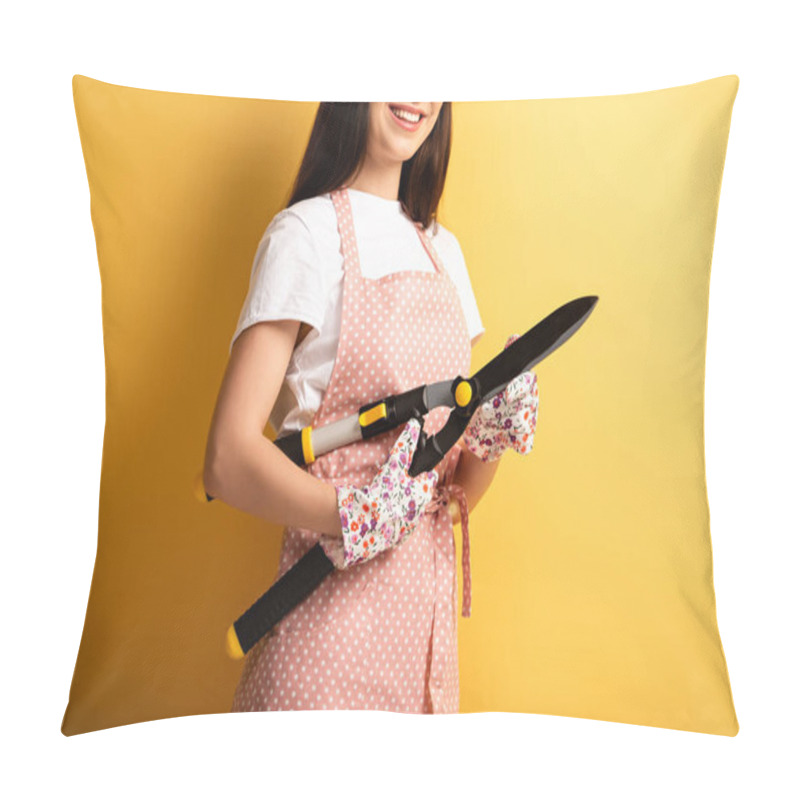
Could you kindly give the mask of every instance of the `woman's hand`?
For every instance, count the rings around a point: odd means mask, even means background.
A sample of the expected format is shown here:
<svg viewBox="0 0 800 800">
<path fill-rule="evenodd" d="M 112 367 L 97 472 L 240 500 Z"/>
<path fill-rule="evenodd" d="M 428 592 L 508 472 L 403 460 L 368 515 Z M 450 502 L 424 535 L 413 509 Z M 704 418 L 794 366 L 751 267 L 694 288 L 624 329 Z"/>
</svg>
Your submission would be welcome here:
<svg viewBox="0 0 800 800">
<path fill-rule="evenodd" d="M 538 412 L 538 382 L 535 372 L 526 371 L 514 379 L 500 392 L 481 405 L 474 414 L 463 436 L 464 445 L 483 462 L 496 461 L 509 447 L 524 456 L 532 450 Z M 504 349 L 520 337 L 515 334 L 507 340 Z"/>
<path fill-rule="evenodd" d="M 435 471 L 424 472 L 413 478 L 408 475 L 408 470 L 419 440 L 420 422 L 416 419 L 410 419 L 394 445 L 388 459 L 368 487 L 360 488 L 347 485 L 336 487 L 337 499 L 342 527 L 342 537 L 332 539 L 323 537 L 320 543 L 336 568 L 343 569 L 372 558 L 388 548 L 399 545 L 411 534 L 426 505 L 432 498 L 438 476 Z"/>
</svg>

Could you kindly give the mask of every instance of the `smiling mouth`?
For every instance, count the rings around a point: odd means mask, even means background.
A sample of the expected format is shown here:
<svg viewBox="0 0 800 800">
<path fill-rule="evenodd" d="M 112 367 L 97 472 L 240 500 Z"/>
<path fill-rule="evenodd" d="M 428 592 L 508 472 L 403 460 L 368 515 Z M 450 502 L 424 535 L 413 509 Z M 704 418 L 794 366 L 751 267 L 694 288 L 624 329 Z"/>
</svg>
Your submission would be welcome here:
<svg viewBox="0 0 800 800">
<path fill-rule="evenodd" d="M 425 116 L 420 112 L 410 112 L 405 109 L 390 105 L 390 109 L 397 118 L 409 123 L 414 124 L 421 120 Z"/>
</svg>

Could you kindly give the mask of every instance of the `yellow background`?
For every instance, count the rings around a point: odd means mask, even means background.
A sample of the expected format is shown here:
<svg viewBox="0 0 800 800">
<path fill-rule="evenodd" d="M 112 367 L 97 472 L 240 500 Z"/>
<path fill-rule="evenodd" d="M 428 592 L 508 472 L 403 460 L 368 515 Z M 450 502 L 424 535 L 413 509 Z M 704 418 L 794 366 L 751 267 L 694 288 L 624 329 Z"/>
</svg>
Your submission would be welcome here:
<svg viewBox="0 0 800 800">
<path fill-rule="evenodd" d="M 704 462 L 703 397 L 709 277 L 723 164 L 738 77 L 727 76 L 687 86 L 619 96 L 454 103 L 453 150 L 440 219 L 460 240 L 486 331 L 473 352 L 473 372 L 500 351 L 510 333 L 522 333 L 555 308 L 578 295 L 597 294 L 601 299 L 587 323 L 564 346 L 538 365 L 541 410 L 532 455 L 506 454 L 490 491 L 471 515 L 473 617 L 459 620 L 462 711 L 532 711 L 735 736 L 738 728 L 716 617 Z M 98 550 L 83 635 L 62 731 L 68 735 L 144 720 L 228 710 L 242 664 L 224 655 L 225 631 L 274 579 L 282 529 L 219 503 L 198 504 L 191 485 L 203 462 L 206 434 L 258 241 L 271 218 L 286 202 L 317 104 L 136 90 L 75 76 L 73 93 L 89 183 L 102 284 L 107 416 L 102 462 Z"/>
</svg>

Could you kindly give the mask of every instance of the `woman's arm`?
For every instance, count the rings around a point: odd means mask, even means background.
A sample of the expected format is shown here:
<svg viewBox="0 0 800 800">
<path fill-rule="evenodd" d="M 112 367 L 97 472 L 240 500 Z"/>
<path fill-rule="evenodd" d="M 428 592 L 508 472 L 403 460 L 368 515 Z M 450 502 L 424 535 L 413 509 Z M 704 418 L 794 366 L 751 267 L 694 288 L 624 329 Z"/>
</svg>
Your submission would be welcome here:
<svg viewBox="0 0 800 800">
<path fill-rule="evenodd" d="M 263 434 L 281 385 L 300 329 L 300 322 L 295 320 L 259 322 L 245 329 L 234 342 L 213 415 L 206 449 L 203 479 L 206 491 L 214 497 L 238 509 L 276 524 L 305 528 L 334 536 L 343 535 L 335 487 L 316 478 L 294 463 Z"/>
</svg>

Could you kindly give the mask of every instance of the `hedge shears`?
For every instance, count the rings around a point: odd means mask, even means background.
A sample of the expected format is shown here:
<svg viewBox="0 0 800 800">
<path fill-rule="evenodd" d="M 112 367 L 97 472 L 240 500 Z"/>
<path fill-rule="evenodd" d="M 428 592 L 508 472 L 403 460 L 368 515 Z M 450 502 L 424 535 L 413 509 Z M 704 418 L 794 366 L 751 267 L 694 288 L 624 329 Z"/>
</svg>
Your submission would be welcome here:
<svg viewBox="0 0 800 800">
<path fill-rule="evenodd" d="M 460 376 L 421 386 L 365 404 L 355 414 L 316 428 L 310 426 L 276 439 L 273 443 L 299 466 L 310 464 L 318 457 L 341 446 L 373 437 L 404 424 L 414 416 L 422 423 L 425 413 L 439 406 L 452 408 L 448 420 L 436 434 L 429 436 L 422 430 L 408 473 L 412 477 L 434 468 L 458 441 L 478 407 L 499 393 L 516 377 L 536 365 L 570 338 L 591 314 L 599 298 L 595 296 L 583 296 L 562 305 L 522 335 L 469 378 Z M 316 544 L 260 597 L 228 630 L 226 648 L 232 658 L 241 658 L 287 614 L 303 601 L 335 568 L 320 544 Z M 214 499 L 203 490 L 207 501 Z"/>
</svg>

